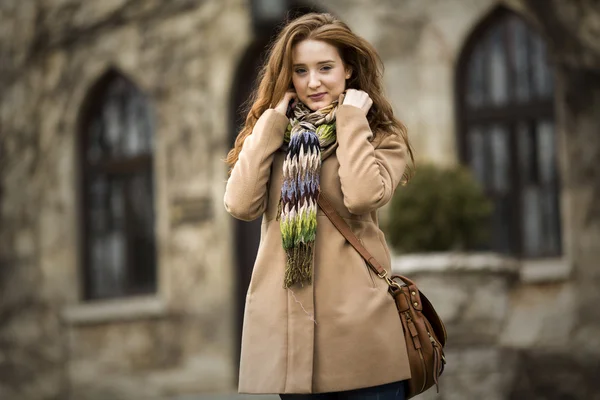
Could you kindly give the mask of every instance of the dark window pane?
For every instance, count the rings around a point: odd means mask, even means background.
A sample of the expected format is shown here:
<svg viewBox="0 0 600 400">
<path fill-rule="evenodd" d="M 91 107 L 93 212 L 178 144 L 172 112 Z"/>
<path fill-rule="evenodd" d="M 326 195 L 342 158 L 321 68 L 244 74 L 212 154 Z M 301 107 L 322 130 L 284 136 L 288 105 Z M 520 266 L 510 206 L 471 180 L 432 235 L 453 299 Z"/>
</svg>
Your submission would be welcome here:
<svg viewBox="0 0 600 400">
<path fill-rule="evenodd" d="M 145 100 L 139 92 L 135 92 L 130 94 L 125 107 L 125 122 L 123 127 L 124 131 L 124 144 L 122 149 L 122 153 L 127 156 L 134 156 L 140 154 L 145 154 L 151 152 L 150 136 L 146 133 L 151 131 L 150 120 L 150 116 L 145 105 Z"/>
<path fill-rule="evenodd" d="M 556 151 L 554 129 L 553 123 L 549 121 L 539 121 L 537 124 L 537 152 L 539 156 L 538 161 L 538 169 L 540 173 L 540 183 L 546 186 L 551 185 L 556 181 Z"/>
<path fill-rule="evenodd" d="M 130 274 L 130 280 L 133 292 L 141 292 L 152 290 L 156 277 L 156 272 L 154 268 L 147 268 L 148 265 L 155 265 L 154 216 L 153 203 L 147 200 L 153 198 L 152 176 L 148 171 L 144 174 L 139 174 L 131 177 L 129 181 L 128 194 L 128 230 L 132 242 L 130 247 L 133 251 L 131 255 L 132 260 Z"/>
<path fill-rule="evenodd" d="M 469 107 L 474 108 L 480 107 L 483 104 L 485 96 L 484 61 L 484 48 L 480 45 L 475 48 L 469 63 L 469 68 L 467 94 L 467 100 Z"/>
<path fill-rule="evenodd" d="M 100 118 L 95 118 L 89 122 L 88 127 L 88 137 L 87 141 L 88 145 L 86 153 L 87 158 L 91 163 L 95 163 L 101 160 L 105 153 L 107 152 L 106 143 L 104 143 L 104 135 L 103 133 L 104 127 Z"/>
<path fill-rule="evenodd" d="M 537 97 L 542 98 L 552 97 L 551 96 L 553 89 L 553 78 L 547 60 L 546 45 L 540 37 L 536 35 L 531 35 L 531 55 L 533 79 L 534 87 Z"/>
<path fill-rule="evenodd" d="M 480 128 L 478 127 L 472 127 L 469 132 L 469 144 L 470 164 L 475 176 L 480 184 L 485 187 L 486 183 L 487 170 L 486 163 L 486 151 L 485 138 Z"/>
<path fill-rule="evenodd" d="M 561 247 L 560 242 L 560 234 L 558 202 L 556 195 L 556 191 L 554 187 L 547 188 L 538 186 L 530 186 L 523 189 L 523 214 L 524 252 L 526 256 L 533 257 L 545 257 L 558 255 Z"/>
<path fill-rule="evenodd" d="M 494 105 L 501 105 L 507 102 L 508 94 L 508 86 L 507 82 L 508 76 L 506 54 L 503 33 L 503 25 L 498 25 L 491 31 L 488 39 L 487 48 L 489 53 L 488 60 L 488 70 L 489 102 Z"/>
<path fill-rule="evenodd" d="M 562 246 L 561 245 L 561 237 L 559 200 L 557 194 L 557 185 L 544 187 L 542 204 L 544 227 L 544 241 L 543 256 L 555 256 L 560 254 Z"/>
<path fill-rule="evenodd" d="M 524 240 L 524 253 L 529 256 L 539 256 L 542 252 L 542 240 L 543 228 L 542 224 L 543 220 L 540 205 L 540 191 L 539 187 L 530 185 L 530 186 L 523 188 L 523 202 L 522 206 L 523 210 L 523 219 L 522 217 Z"/>
<path fill-rule="evenodd" d="M 91 291 L 98 297 L 103 297 L 122 292 L 125 286 L 126 262 L 126 239 L 123 229 L 124 216 L 123 195 L 123 186 L 118 180 L 99 177 L 90 182 L 89 210 L 90 216 L 89 244 L 91 251 L 89 265 L 91 276 Z"/>
<path fill-rule="evenodd" d="M 488 133 L 490 139 L 493 168 L 493 188 L 496 193 L 504 194 L 509 192 L 509 175 L 510 171 L 509 158 L 509 140 L 508 131 L 505 126 L 497 124 L 492 124 Z"/>
<path fill-rule="evenodd" d="M 529 100 L 531 95 L 531 89 L 529 57 L 529 30 L 523 21 L 520 18 L 514 17 L 510 19 L 509 26 L 510 27 L 509 36 L 511 40 L 509 48 L 513 51 L 512 57 L 515 76 L 513 80 L 514 84 L 514 92 L 516 95 L 516 100 L 520 102 L 524 102 Z"/>
<path fill-rule="evenodd" d="M 535 140 L 535 134 L 532 130 L 529 122 L 521 121 L 517 125 L 516 130 L 519 153 L 519 171 L 521 184 L 525 186 L 535 183 L 537 180 L 537 158 Z"/>
</svg>

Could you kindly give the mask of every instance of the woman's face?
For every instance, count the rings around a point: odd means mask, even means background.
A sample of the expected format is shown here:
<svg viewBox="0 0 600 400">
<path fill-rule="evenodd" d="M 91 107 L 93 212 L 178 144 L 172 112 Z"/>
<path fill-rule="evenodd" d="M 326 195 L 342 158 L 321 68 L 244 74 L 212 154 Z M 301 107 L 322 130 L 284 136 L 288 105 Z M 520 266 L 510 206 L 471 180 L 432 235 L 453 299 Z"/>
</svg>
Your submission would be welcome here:
<svg viewBox="0 0 600 400">
<path fill-rule="evenodd" d="M 323 41 L 315 40 L 303 40 L 295 45 L 292 53 L 292 82 L 299 99 L 313 111 L 326 107 L 339 98 L 339 95 L 346 89 L 346 79 L 350 78 L 351 71 L 345 67 L 336 47 Z"/>
</svg>

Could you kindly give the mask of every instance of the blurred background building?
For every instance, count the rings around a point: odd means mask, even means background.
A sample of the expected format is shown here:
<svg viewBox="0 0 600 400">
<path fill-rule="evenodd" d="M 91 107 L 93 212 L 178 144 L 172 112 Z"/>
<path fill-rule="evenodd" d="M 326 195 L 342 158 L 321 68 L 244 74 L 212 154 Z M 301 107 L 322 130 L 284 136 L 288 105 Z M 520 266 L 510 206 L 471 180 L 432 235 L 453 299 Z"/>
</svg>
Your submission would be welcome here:
<svg viewBox="0 0 600 400">
<path fill-rule="evenodd" d="M 395 269 L 416 277 L 449 325 L 449 361 L 440 394 L 427 393 L 423 399 L 600 399 L 600 67 L 600 4 L 594 0 L 325 0 L 320 2 L 283 0 L 1 0 L 0 15 L 0 399 L 171 399 L 190 394 L 235 392 L 243 302 L 259 237 L 260 222 L 235 222 L 221 207 L 228 167 L 222 162 L 244 117 L 238 112 L 252 87 L 267 44 L 285 17 L 313 11 L 332 12 L 377 48 L 385 64 L 385 90 L 399 117 L 407 124 L 419 163 L 431 162 L 441 166 L 468 165 L 494 205 L 489 244 L 477 252 L 395 255 Z"/>
</svg>

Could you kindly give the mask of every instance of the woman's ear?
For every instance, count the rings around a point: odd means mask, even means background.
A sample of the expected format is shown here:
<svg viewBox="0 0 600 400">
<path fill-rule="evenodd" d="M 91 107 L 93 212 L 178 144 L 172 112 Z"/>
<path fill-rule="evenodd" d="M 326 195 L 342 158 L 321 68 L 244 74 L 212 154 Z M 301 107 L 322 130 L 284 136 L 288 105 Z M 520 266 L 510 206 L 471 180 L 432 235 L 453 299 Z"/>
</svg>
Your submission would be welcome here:
<svg viewBox="0 0 600 400">
<path fill-rule="evenodd" d="M 347 68 L 346 70 L 346 74 L 345 79 L 350 79 L 350 78 L 352 75 L 352 70 L 351 68 Z"/>
</svg>

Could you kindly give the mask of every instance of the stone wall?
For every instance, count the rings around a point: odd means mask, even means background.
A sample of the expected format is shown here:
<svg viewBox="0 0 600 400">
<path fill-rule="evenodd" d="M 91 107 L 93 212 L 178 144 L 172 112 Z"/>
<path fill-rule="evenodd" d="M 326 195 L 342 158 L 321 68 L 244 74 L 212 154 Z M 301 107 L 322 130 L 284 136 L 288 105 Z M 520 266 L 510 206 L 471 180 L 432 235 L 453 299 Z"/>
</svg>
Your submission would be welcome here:
<svg viewBox="0 0 600 400">
<path fill-rule="evenodd" d="M 512 311 L 511 302 L 511 293 L 518 281 L 519 265 L 515 260 L 491 254 L 436 253 L 438 254 L 416 254 L 394 257 L 392 267 L 394 271 L 415 280 L 419 288 L 433 304 L 440 317 L 445 323 L 448 334 L 448 340 L 445 351 L 448 362 L 440 379 L 439 394 L 433 388 L 420 397 L 424 399 L 498 400 L 505 399 L 507 391 L 514 378 L 516 351 L 503 345 L 502 338 L 503 329 L 510 317 Z"/>
</svg>

